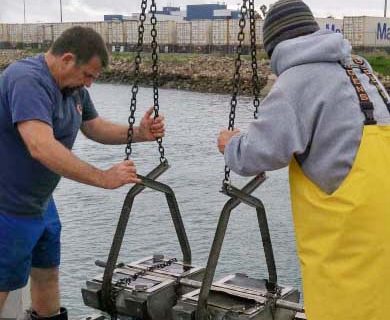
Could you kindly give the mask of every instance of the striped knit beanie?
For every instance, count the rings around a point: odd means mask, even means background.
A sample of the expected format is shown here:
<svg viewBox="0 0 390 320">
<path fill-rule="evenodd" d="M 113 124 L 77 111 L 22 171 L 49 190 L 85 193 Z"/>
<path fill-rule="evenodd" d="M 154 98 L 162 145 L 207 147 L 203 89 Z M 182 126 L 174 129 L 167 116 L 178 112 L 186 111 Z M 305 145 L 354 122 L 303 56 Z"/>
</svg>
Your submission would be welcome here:
<svg viewBox="0 0 390 320">
<path fill-rule="evenodd" d="M 319 30 L 319 24 L 316 22 L 310 9 L 302 0 L 280 0 L 272 5 L 265 18 L 263 28 L 263 40 L 264 48 L 270 58 L 275 47 L 282 41 L 313 33 Z"/>
</svg>

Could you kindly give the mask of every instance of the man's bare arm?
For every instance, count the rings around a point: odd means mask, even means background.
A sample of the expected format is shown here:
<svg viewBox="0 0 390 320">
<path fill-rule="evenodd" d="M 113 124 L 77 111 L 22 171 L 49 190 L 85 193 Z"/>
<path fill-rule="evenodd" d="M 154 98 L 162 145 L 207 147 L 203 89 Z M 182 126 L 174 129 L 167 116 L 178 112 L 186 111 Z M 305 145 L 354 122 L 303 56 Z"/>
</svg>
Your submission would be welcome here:
<svg viewBox="0 0 390 320">
<path fill-rule="evenodd" d="M 99 143 L 113 145 L 124 144 L 127 142 L 128 132 L 128 126 L 113 123 L 100 117 L 96 118 L 82 123 L 81 130 L 86 137 Z M 134 127 L 134 136 L 136 136 L 138 128 Z"/>
<path fill-rule="evenodd" d="M 125 161 L 114 166 L 107 170 L 101 170 L 76 157 L 74 154 L 55 139 L 52 128 L 47 124 L 38 120 L 31 120 L 18 123 L 17 127 L 23 140 L 27 147 L 32 157 L 54 172 L 60 175 L 79 182 L 90 185 L 110 189 L 114 189 L 128 183 L 136 183 L 140 182 L 136 175 L 136 170 L 132 161 Z"/>
<path fill-rule="evenodd" d="M 83 122 L 81 129 L 84 134 L 90 139 L 100 143 L 113 145 L 118 144 L 126 144 L 128 137 L 128 125 L 122 125 L 113 123 L 100 117 Z M 165 132 L 164 116 L 160 116 L 154 120 L 153 114 L 154 110 L 151 106 L 144 115 L 138 127 L 134 125 L 133 142 L 155 141 L 154 140 L 159 137 L 163 137 Z"/>
</svg>

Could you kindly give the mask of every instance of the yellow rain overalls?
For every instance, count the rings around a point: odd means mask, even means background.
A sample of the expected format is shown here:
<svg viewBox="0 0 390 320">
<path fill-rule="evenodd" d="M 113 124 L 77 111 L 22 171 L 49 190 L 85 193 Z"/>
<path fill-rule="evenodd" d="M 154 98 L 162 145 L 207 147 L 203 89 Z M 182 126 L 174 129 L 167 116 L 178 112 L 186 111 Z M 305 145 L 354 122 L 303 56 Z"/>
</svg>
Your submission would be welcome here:
<svg viewBox="0 0 390 320">
<path fill-rule="evenodd" d="M 290 165 L 290 182 L 293 214 L 303 281 L 303 291 L 307 320 L 390 320 L 390 126 L 378 126 L 373 117 L 373 107 L 365 90 L 351 67 L 347 67 L 346 70 L 358 94 L 362 111 L 366 118 L 360 146 L 351 171 L 338 189 L 330 195 L 325 193 L 305 176 L 295 158 Z M 390 104 L 375 78 L 363 65 L 362 61 L 354 60 L 365 74 L 370 77 L 371 83 L 375 84 L 390 112 Z"/>
</svg>

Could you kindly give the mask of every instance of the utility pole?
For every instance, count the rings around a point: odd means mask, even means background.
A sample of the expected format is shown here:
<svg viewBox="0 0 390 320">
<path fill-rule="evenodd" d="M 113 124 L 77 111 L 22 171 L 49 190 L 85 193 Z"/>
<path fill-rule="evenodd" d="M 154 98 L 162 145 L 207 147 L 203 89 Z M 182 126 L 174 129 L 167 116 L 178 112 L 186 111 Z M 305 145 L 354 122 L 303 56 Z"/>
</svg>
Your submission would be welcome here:
<svg viewBox="0 0 390 320">
<path fill-rule="evenodd" d="M 23 0 L 23 6 L 24 12 L 23 10 L 24 14 L 24 23 L 26 23 L 26 5 L 25 0 Z"/>
<path fill-rule="evenodd" d="M 60 18 L 61 24 L 63 22 L 62 13 L 62 0 L 60 0 Z"/>
<path fill-rule="evenodd" d="M 384 15 L 385 19 L 387 16 L 387 0 L 385 0 Z"/>
</svg>

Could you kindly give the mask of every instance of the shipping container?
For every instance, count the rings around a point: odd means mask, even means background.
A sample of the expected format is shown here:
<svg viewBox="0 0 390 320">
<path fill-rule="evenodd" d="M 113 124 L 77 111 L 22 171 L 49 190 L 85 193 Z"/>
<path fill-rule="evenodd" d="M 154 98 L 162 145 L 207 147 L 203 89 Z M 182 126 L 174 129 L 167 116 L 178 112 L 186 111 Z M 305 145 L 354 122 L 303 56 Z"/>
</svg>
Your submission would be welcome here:
<svg viewBox="0 0 390 320">
<path fill-rule="evenodd" d="M 66 23 L 54 23 L 49 25 L 51 25 L 52 33 L 52 41 L 54 41 L 66 30 L 77 24 L 75 23 L 68 22 Z"/>
<path fill-rule="evenodd" d="M 53 24 L 52 24 L 46 23 L 48 24 L 43 24 L 43 43 L 46 45 L 51 43 L 54 41 Z"/>
<path fill-rule="evenodd" d="M 264 20 L 262 19 L 256 19 L 256 44 L 260 46 L 263 46 L 263 28 Z"/>
<path fill-rule="evenodd" d="M 119 44 L 123 44 L 125 40 L 124 37 L 123 23 L 118 21 L 110 21 L 112 22 L 107 22 L 108 24 L 108 43 L 112 45 Z"/>
<path fill-rule="evenodd" d="M 218 20 L 213 20 L 212 27 L 212 44 L 215 46 L 221 46 L 236 47 L 238 44 L 239 21 L 238 19 L 228 19 L 220 20 L 216 19 Z M 263 20 L 259 19 L 256 19 L 255 24 L 256 42 L 257 46 L 261 46 L 263 37 L 262 35 L 263 29 Z M 247 20 L 246 25 L 244 29 L 244 34 L 245 36 L 243 44 L 245 46 L 250 46 L 250 27 L 249 20 Z"/>
<path fill-rule="evenodd" d="M 23 43 L 29 45 L 35 45 L 42 44 L 43 42 L 44 30 L 42 24 L 23 24 Z"/>
<path fill-rule="evenodd" d="M 108 33 L 108 27 L 109 23 L 108 22 L 100 21 L 98 22 L 87 22 L 83 25 L 86 27 L 92 28 L 94 30 L 101 35 L 101 36 L 105 43 L 108 43 L 109 38 Z"/>
<path fill-rule="evenodd" d="M 228 35 L 229 27 L 229 23 L 231 23 L 231 20 L 227 19 L 218 19 L 212 21 L 212 44 L 217 46 L 224 45 L 229 45 L 229 33 Z"/>
<path fill-rule="evenodd" d="M 106 21 L 104 22 L 91 22 L 19 24 L 0 24 L 0 42 L 4 47 L 42 44 L 47 47 L 67 29 L 73 26 L 78 25 L 92 28 L 100 34 L 108 45 L 132 48 L 138 43 L 138 21 Z M 224 50 L 223 46 L 232 47 L 238 45 L 239 19 L 227 19 L 196 20 L 179 22 L 173 21 L 157 21 L 157 43 L 166 46 L 179 46 L 189 48 L 193 46 L 203 49 L 210 46 L 218 47 L 217 50 Z M 343 32 L 344 36 L 350 41 L 353 47 L 386 47 L 390 47 L 390 19 L 379 17 L 359 16 L 361 17 L 347 17 L 343 19 L 325 18 L 315 18 L 321 28 L 337 32 Z M 256 19 L 256 44 L 262 46 L 262 38 L 263 20 Z M 148 46 L 151 41 L 151 26 L 148 19 L 145 23 L 144 42 Z M 248 47 L 250 43 L 249 19 L 246 20 L 244 46 Z"/>
<path fill-rule="evenodd" d="M 191 42 L 191 37 L 192 23 L 190 22 L 181 22 L 183 23 L 178 22 L 180 23 L 176 23 L 176 29 L 177 39 L 176 44 L 181 45 L 190 45 L 192 41 Z"/>
<path fill-rule="evenodd" d="M 192 26 L 191 31 L 191 44 L 194 45 L 211 45 L 212 39 L 212 20 L 194 20 L 192 21 L 191 22 Z"/>
<path fill-rule="evenodd" d="M 322 30 L 327 30 L 335 32 L 342 33 L 343 31 L 343 19 L 327 18 L 316 18 L 316 20 Z"/>
<path fill-rule="evenodd" d="M 9 42 L 9 26 L 8 24 L 4 24 L 0 23 L 0 43 L 4 43 Z"/>
<path fill-rule="evenodd" d="M 176 22 L 174 21 L 158 21 L 156 26 L 157 34 L 157 43 L 162 45 L 175 44 L 176 42 Z M 151 30 L 152 32 L 152 25 L 148 22 L 146 25 L 145 23 L 144 43 L 149 45 L 152 41 Z M 138 36 L 137 34 L 137 38 L 138 40 Z"/>
<path fill-rule="evenodd" d="M 13 45 L 22 44 L 23 40 L 23 24 L 9 24 L 9 42 Z"/>
<path fill-rule="evenodd" d="M 344 17 L 344 36 L 351 42 L 352 46 L 357 47 L 390 47 L 390 18 L 375 17 L 361 16 L 359 17 Z"/>
<path fill-rule="evenodd" d="M 228 29 L 229 37 L 229 44 L 236 45 L 238 45 L 239 41 L 238 40 L 238 35 L 240 31 L 239 23 L 239 19 L 233 19 L 229 25 L 229 31 Z M 246 22 L 244 30 L 244 41 L 241 43 L 244 45 L 250 45 L 250 32 L 249 19 L 247 19 Z"/>
<path fill-rule="evenodd" d="M 126 21 L 124 22 L 123 23 L 123 28 L 125 36 L 125 43 L 131 45 L 136 45 L 138 42 L 138 30 L 139 22 L 137 21 Z"/>
</svg>

